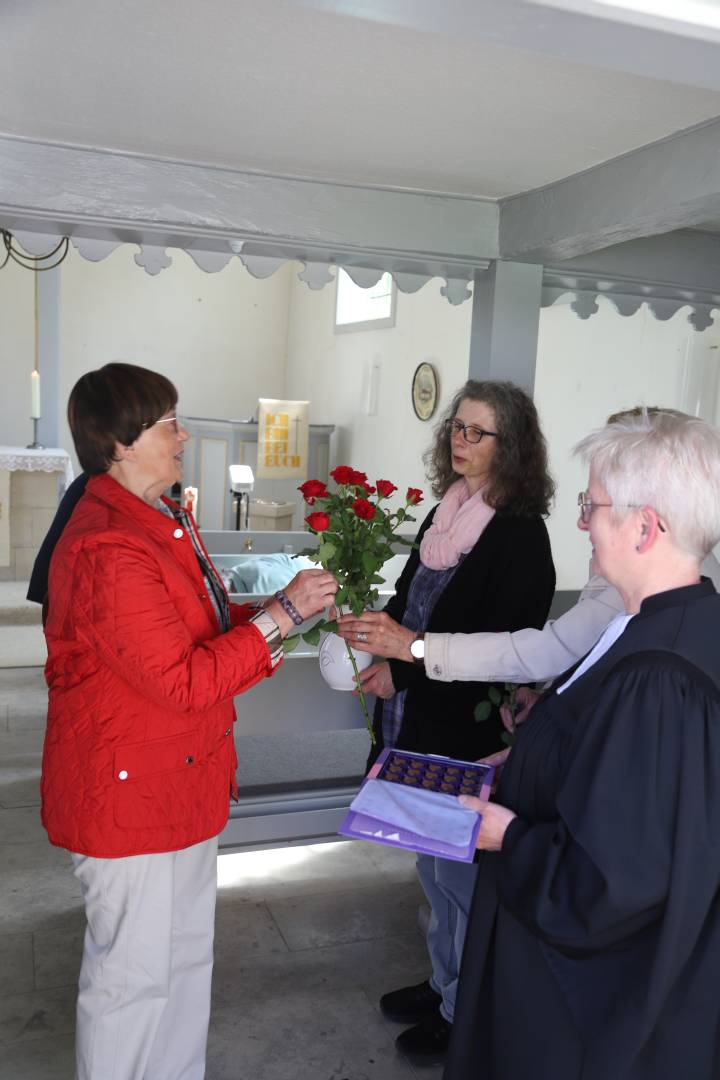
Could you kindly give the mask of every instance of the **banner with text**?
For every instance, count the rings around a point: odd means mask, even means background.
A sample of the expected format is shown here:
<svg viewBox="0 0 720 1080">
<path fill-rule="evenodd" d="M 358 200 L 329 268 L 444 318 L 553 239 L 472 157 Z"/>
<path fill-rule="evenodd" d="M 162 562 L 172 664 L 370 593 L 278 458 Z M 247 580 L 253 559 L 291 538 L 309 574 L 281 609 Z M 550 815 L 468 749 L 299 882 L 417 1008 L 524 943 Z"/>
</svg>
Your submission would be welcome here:
<svg viewBox="0 0 720 1080">
<path fill-rule="evenodd" d="M 309 437 L 309 402 L 259 398 L 258 458 L 257 473 L 258 478 L 298 478 L 303 480 L 307 478 Z"/>
</svg>

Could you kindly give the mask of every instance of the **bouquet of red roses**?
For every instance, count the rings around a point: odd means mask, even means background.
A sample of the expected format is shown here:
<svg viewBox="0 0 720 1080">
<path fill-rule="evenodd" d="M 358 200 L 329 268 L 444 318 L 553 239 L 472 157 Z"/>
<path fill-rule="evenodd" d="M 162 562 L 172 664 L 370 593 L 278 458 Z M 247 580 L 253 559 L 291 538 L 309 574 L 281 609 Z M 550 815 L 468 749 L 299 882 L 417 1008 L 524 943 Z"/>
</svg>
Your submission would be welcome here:
<svg viewBox="0 0 720 1080">
<path fill-rule="evenodd" d="M 393 542 L 413 546 L 413 541 L 395 532 L 402 523 L 416 521 L 408 510 L 423 501 L 422 489 L 408 487 L 404 504 L 392 513 L 381 504 L 398 490 L 390 480 L 378 479 L 374 486 L 370 485 L 366 474 L 347 466 L 338 466 L 330 474 L 337 488 L 330 492 L 323 481 L 309 480 L 299 487 L 307 504 L 317 508 L 304 519 L 311 531 L 321 537 L 318 548 L 303 553 L 334 574 L 340 586 L 335 598 L 337 606 L 345 605 L 355 614 L 359 614 L 378 600 L 379 595 L 377 587 L 385 581 L 379 572 L 386 561 L 394 554 Z M 297 647 L 300 635 L 309 644 L 318 645 L 321 631 L 334 632 L 338 629 L 335 621 L 322 620 L 305 633 L 285 640 L 286 652 Z M 363 693 L 360 689 L 360 700 L 372 736 L 372 731 Z M 346 646 L 357 678 L 358 674 L 353 651 Z"/>
</svg>

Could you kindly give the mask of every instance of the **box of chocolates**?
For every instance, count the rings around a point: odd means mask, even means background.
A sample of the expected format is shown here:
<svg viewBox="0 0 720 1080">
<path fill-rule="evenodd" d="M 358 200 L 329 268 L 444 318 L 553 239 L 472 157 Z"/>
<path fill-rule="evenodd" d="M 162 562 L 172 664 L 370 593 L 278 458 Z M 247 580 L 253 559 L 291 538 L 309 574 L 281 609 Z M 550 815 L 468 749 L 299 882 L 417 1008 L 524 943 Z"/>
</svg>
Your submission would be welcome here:
<svg viewBox="0 0 720 1080">
<path fill-rule="evenodd" d="M 473 860 L 481 819 L 478 813 L 460 805 L 457 796 L 465 794 L 488 800 L 495 767 L 434 755 L 426 755 L 388 748 L 381 754 L 362 785 L 339 830 L 340 835 L 402 847 L 427 854 L 469 862 Z"/>
</svg>

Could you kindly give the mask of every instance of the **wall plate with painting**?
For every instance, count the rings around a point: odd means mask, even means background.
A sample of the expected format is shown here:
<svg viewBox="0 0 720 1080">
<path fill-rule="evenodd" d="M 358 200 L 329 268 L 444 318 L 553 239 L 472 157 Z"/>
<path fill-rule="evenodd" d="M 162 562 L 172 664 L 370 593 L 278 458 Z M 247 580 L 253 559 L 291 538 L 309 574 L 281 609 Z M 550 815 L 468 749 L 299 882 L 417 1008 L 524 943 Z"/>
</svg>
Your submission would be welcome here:
<svg viewBox="0 0 720 1080">
<path fill-rule="evenodd" d="M 415 370 L 412 382 L 412 402 L 415 413 L 420 420 L 427 421 L 433 416 L 437 405 L 438 393 L 438 380 L 436 371 L 430 363 L 423 362 Z"/>
</svg>

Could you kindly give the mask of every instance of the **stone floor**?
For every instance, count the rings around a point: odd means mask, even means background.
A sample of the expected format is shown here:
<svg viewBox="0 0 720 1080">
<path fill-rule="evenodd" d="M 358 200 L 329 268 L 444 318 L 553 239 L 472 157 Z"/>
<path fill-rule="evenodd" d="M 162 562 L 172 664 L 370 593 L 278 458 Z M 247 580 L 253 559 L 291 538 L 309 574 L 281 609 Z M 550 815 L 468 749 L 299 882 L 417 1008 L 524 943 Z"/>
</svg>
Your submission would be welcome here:
<svg viewBox="0 0 720 1080">
<path fill-rule="evenodd" d="M 421 979 L 427 974 L 426 955 L 417 920 L 420 893 L 409 854 L 369 844 L 343 843 L 220 856 L 213 1009 L 209 1038 L 207 1080 L 408 1080 L 441 1077 L 441 1067 L 414 1070 L 395 1050 L 393 1039 L 402 1028 L 384 1021 L 376 1006 L 380 993 Z M 65 852 L 49 846 L 39 821 L 38 779 L 46 700 L 41 669 L 30 667 L 0 669 L 0 1080 L 73 1080 L 74 1005 L 83 931 L 82 904 Z"/>
<path fill-rule="evenodd" d="M 41 624 L 41 606 L 25 600 L 29 582 L 0 581 L 0 668 L 41 666 L 45 663 L 47 652 Z"/>
</svg>

